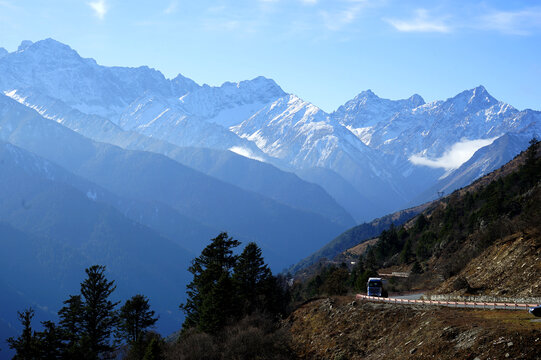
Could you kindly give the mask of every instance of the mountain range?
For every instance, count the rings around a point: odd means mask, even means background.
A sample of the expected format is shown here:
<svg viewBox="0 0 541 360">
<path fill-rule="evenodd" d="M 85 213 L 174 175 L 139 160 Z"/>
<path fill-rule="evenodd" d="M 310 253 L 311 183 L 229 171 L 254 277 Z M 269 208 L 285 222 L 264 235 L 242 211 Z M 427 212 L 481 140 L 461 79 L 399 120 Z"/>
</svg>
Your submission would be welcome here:
<svg viewBox="0 0 541 360">
<path fill-rule="evenodd" d="M 154 299 L 164 322 L 162 332 L 173 331 L 180 315 L 174 307 L 181 301 L 189 262 L 221 230 L 244 242 L 257 241 L 273 271 L 279 271 L 316 252 L 347 229 L 404 208 L 421 204 L 469 183 L 510 160 L 541 133 L 541 111 L 519 110 L 494 98 L 481 86 L 464 91 L 449 99 L 427 103 L 418 94 L 402 100 L 382 99 L 367 89 L 330 114 L 282 88 L 272 80 L 264 77 L 216 86 L 202 85 L 180 74 L 171 80 L 158 71 L 144 66 L 135 68 L 102 66 L 58 41 L 48 39 L 35 42 L 23 41 L 15 52 L 0 48 L 0 143 L 2 196 L 0 200 L 2 242 L 22 261 L 1 263 L 0 287 L 8 289 L 13 304 L 39 304 L 40 308 L 53 309 L 76 284 L 75 276 L 92 262 L 110 266 L 110 274 L 126 284 L 122 293 L 142 292 Z M 41 283 L 56 286 L 44 303 L 38 301 L 39 292 L 18 286 L 24 279 L 10 280 L 7 273 L 26 274 L 29 283 L 38 282 L 42 274 L 56 274 Z M 14 317 L 1 314 L 3 330 L 14 326 Z M 168 286 L 176 289 L 167 300 L 160 296 Z M 135 274 L 138 280 L 128 279 L 128 274 Z"/>
<path fill-rule="evenodd" d="M 8 96 L 54 120 L 94 140 L 111 143 L 125 148 L 157 152 L 170 156 L 173 147 L 193 147 L 227 151 L 268 164 L 320 186 L 359 223 L 431 198 L 437 194 L 426 194 L 426 189 L 437 186 L 444 177 L 446 183 L 466 184 L 452 179 L 462 173 L 458 168 L 478 150 L 505 134 L 520 134 L 527 138 L 539 134 L 540 113 L 532 110 L 520 111 L 494 98 L 481 86 L 461 93 L 447 100 L 427 103 L 417 94 L 403 100 L 382 99 L 369 90 L 361 93 L 330 114 L 292 94 L 286 94 L 273 80 L 262 77 L 236 83 L 225 83 L 218 87 L 198 84 L 180 74 L 173 79 L 167 79 L 158 71 L 147 67 L 129 68 L 99 66 L 95 60 L 82 58 L 70 47 L 51 39 L 33 43 L 26 41 L 15 52 L 4 54 L 0 61 L 0 89 Z M 349 197 L 341 193 L 345 183 L 355 192 Z M 521 144 L 509 152 L 516 153 L 525 145 Z M 457 156 L 466 146 L 468 155 Z"/>
</svg>

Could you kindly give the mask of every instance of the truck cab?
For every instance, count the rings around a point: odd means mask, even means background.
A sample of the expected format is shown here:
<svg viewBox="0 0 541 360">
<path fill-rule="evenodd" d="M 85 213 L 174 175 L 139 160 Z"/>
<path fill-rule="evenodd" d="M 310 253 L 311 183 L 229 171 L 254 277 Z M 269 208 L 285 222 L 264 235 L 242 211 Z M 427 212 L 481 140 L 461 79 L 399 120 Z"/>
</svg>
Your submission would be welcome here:
<svg viewBox="0 0 541 360">
<path fill-rule="evenodd" d="M 367 295 L 370 296 L 374 296 L 381 297 L 383 294 L 383 280 L 380 278 L 369 278 L 367 284 Z"/>
</svg>

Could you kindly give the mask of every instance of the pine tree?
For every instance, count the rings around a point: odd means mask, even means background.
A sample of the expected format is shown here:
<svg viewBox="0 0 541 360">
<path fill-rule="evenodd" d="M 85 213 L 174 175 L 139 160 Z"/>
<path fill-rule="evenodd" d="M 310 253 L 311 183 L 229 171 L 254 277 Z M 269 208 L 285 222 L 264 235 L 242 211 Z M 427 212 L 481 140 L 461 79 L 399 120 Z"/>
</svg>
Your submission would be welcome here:
<svg viewBox="0 0 541 360">
<path fill-rule="evenodd" d="M 530 140 L 528 149 L 526 151 L 526 158 L 525 163 L 523 167 L 523 172 L 526 176 L 525 183 L 525 187 L 532 186 L 538 180 L 540 168 L 536 160 L 540 141 L 534 137 Z"/>
<path fill-rule="evenodd" d="M 333 268 L 327 275 L 322 287 L 323 292 L 329 295 L 343 295 L 347 293 L 347 282 L 349 275 L 349 271 L 345 268 L 342 267 L 338 268 Z"/>
<path fill-rule="evenodd" d="M 427 219 L 424 215 L 425 214 L 420 214 L 417 218 L 414 225 L 413 230 L 414 233 L 419 233 L 425 229 L 429 224 L 428 220 Z"/>
<path fill-rule="evenodd" d="M 118 336 L 128 342 L 131 346 L 130 352 L 135 358 L 139 359 L 143 358 L 145 346 L 143 342 L 144 337 L 150 327 L 152 327 L 157 321 L 159 317 L 155 317 L 155 311 L 151 310 L 148 300 L 145 296 L 138 294 L 126 301 L 120 310 L 119 315 Z"/>
<path fill-rule="evenodd" d="M 142 359 L 145 360 L 159 360 L 163 359 L 162 348 L 159 338 L 153 337 L 150 342 L 148 346 Z"/>
<path fill-rule="evenodd" d="M 403 265 L 404 264 L 408 263 L 413 256 L 413 248 L 412 244 L 411 237 L 408 237 L 404 245 L 400 254 L 400 261 Z"/>
<path fill-rule="evenodd" d="M 194 275 L 191 283 L 187 285 L 187 301 L 179 307 L 185 312 L 186 316 L 183 326 L 183 330 L 194 327 L 206 332 L 215 333 L 231 315 L 233 308 L 233 287 L 231 283 L 231 271 L 237 261 L 237 256 L 233 255 L 233 249 L 241 243 L 231 238 L 225 233 L 221 233 L 203 250 L 200 256 L 193 260 L 188 270 Z"/>
<path fill-rule="evenodd" d="M 64 348 L 62 342 L 61 331 L 56 324 L 50 321 L 41 322 L 45 330 L 37 333 L 38 341 L 39 342 L 40 358 L 43 359 L 53 360 L 54 359 L 61 359 Z"/>
<path fill-rule="evenodd" d="M 230 274 L 223 272 L 220 277 L 216 282 L 209 290 L 203 298 L 199 313 L 199 320 L 198 329 L 206 333 L 215 334 L 225 326 L 229 320 L 235 319 L 239 311 L 239 305 L 235 301 L 235 293 Z"/>
<path fill-rule="evenodd" d="M 411 269 L 411 273 L 416 274 L 420 274 L 424 271 L 423 270 L 419 262 L 416 260 L 413 265 Z"/>
<path fill-rule="evenodd" d="M 17 312 L 19 320 L 23 328 L 22 334 L 16 339 L 12 337 L 8 338 L 7 341 L 9 348 L 15 350 L 17 354 L 12 358 L 15 360 L 40 359 L 39 346 L 39 341 L 37 335 L 32 329 L 31 322 L 35 314 L 33 308 L 29 308 L 21 312 Z"/>
<path fill-rule="evenodd" d="M 156 323 L 158 319 L 155 315 L 155 311 L 151 310 L 148 300 L 145 296 L 138 294 L 125 302 L 125 304 L 121 307 L 119 315 L 119 330 L 122 337 L 130 343 L 138 342 L 150 327 L 151 327 Z"/>
<path fill-rule="evenodd" d="M 83 300 L 82 323 L 82 346 L 85 351 L 85 358 L 95 359 L 114 349 L 111 343 L 111 335 L 117 323 L 117 317 L 115 312 L 115 308 L 118 302 L 114 303 L 109 299 L 110 295 L 116 288 L 113 281 L 108 281 L 105 276 L 105 266 L 95 265 L 85 270 L 87 277 L 81 284 L 81 295 Z"/>
<path fill-rule="evenodd" d="M 373 271 L 372 272 L 376 270 L 378 265 L 374 251 L 374 247 L 368 246 L 363 259 L 365 270 L 369 271 Z"/>
<path fill-rule="evenodd" d="M 72 295 L 69 299 L 63 302 L 65 306 L 61 308 L 58 313 L 60 320 L 59 327 L 60 325 L 60 333 L 63 343 L 65 358 L 83 358 L 83 351 L 81 342 L 82 334 L 83 303 L 80 295 Z"/>
<path fill-rule="evenodd" d="M 267 293 L 275 289 L 269 289 L 272 285 L 272 274 L 270 270 L 263 260 L 261 249 L 255 243 L 251 242 L 245 248 L 239 257 L 234 269 L 233 278 L 238 299 L 242 306 L 242 310 L 244 314 L 252 313 L 255 309 L 264 310 L 265 305 L 264 302 L 267 296 L 273 297 L 273 293 Z"/>
</svg>

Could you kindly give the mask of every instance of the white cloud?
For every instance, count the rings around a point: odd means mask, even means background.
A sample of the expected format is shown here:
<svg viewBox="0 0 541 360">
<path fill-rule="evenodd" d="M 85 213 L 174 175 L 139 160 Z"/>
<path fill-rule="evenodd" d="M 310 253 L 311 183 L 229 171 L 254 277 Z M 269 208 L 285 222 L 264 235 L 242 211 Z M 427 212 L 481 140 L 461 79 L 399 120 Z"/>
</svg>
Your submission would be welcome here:
<svg viewBox="0 0 541 360">
<path fill-rule="evenodd" d="M 167 8 L 165 9 L 164 10 L 164 14 L 172 14 L 176 12 L 178 7 L 178 2 L 176 1 L 171 1 Z"/>
<path fill-rule="evenodd" d="M 403 32 L 434 32 L 447 33 L 451 31 L 451 26 L 445 24 L 442 19 L 432 18 L 429 15 L 428 11 L 425 9 L 416 9 L 416 16 L 412 19 L 408 20 L 388 19 L 383 19 L 391 25 L 397 30 Z"/>
<path fill-rule="evenodd" d="M 336 31 L 341 29 L 345 26 L 355 21 L 360 14 L 362 9 L 364 8 L 364 1 L 349 1 L 347 6 L 341 10 L 331 12 L 326 10 L 321 12 L 326 28 L 333 31 Z"/>
<path fill-rule="evenodd" d="M 221 32 L 224 31 L 237 31 L 242 28 L 244 33 L 245 33 L 251 30 L 247 25 L 242 22 L 238 20 L 233 19 L 215 18 L 207 18 L 202 24 L 205 29 L 209 31 Z"/>
<path fill-rule="evenodd" d="M 460 166 L 471 158 L 477 150 L 491 144 L 497 137 L 489 139 L 467 140 L 465 139 L 456 143 L 440 157 L 435 159 L 430 159 L 420 155 L 412 155 L 408 160 L 415 165 L 420 165 L 435 168 L 442 168 L 446 170 L 451 170 L 459 168 Z"/>
<path fill-rule="evenodd" d="M 230 148 L 229 147 L 229 151 L 233 152 L 244 157 L 262 162 L 266 161 L 262 158 L 258 156 L 253 154 L 249 149 L 237 146 L 235 146 Z"/>
<path fill-rule="evenodd" d="M 105 0 L 99 0 L 88 3 L 88 4 L 92 9 L 97 17 L 101 20 L 103 20 L 108 10 L 108 5 L 107 5 Z"/>
<path fill-rule="evenodd" d="M 478 25 L 481 29 L 488 30 L 495 30 L 503 33 L 517 35 L 528 35 L 537 30 L 541 30 L 541 7 L 536 7 L 527 9 L 512 11 L 492 11 L 480 17 Z"/>
<path fill-rule="evenodd" d="M 301 3 L 308 5 L 314 5 L 318 3 L 318 0 L 300 0 Z"/>
</svg>

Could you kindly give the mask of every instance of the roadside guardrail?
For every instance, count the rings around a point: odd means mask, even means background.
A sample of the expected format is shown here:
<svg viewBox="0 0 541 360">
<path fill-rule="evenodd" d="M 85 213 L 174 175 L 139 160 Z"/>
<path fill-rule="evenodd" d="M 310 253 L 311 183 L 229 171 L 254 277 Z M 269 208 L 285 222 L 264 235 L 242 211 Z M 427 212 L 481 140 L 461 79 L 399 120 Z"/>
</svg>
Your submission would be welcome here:
<svg viewBox="0 0 541 360">
<path fill-rule="evenodd" d="M 540 304 L 510 303 L 488 302 L 456 301 L 438 300 L 427 300 L 421 299 L 417 300 L 397 298 L 387 298 L 371 296 L 361 294 L 357 294 L 355 299 L 363 300 L 396 304 L 405 304 L 428 305 L 468 308 L 491 309 L 521 310 L 528 309 L 528 308 L 537 306 Z"/>
</svg>

